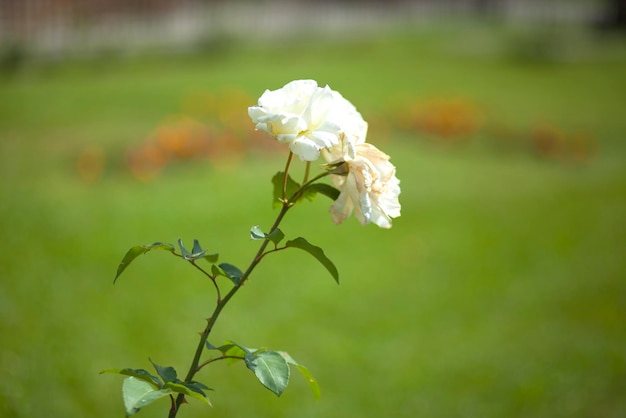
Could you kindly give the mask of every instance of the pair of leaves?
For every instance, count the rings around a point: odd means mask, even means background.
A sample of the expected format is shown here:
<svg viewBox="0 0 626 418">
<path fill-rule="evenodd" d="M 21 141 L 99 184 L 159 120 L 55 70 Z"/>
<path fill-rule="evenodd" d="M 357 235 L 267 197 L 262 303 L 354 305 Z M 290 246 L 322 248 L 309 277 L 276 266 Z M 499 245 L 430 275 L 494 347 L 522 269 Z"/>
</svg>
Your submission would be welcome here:
<svg viewBox="0 0 626 418">
<path fill-rule="evenodd" d="M 207 387 L 196 382 L 194 389 L 191 389 L 189 384 L 181 384 L 170 382 L 164 384 L 162 389 L 157 389 L 152 385 L 144 380 L 132 376 L 125 379 L 122 387 L 123 399 L 126 412 L 126 416 L 134 415 L 144 407 L 163 397 L 172 395 L 174 393 L 180 393 L 201 400 L 211 406 L 207 396 L 197 393 Z"/>
<path fill-rule="evenodd" d="M 333 201 L 337 199 L 340 193 L 336 188 L 324 183 L 315 183 L 309 184 L 303 187 L 290 176 L 288 175 L 285 181 L 285 173 L 281 171 L 277 173 L 272 177 L 273 193 L 273 207 L 280 207 L 283 203 L 283 184 L 285 187 L 285 199 L 290 199 L 295 196 L 295 200 L 288 202 L 293 204 L 298 202 L 305 198 L 310 201 L 314 200 L 314 199 L 318 193 L 326 196 L 333 200 Z M 300 191 L 299 196 L 295 195 Z"/>
<path fill-rule="evenodd" d="M 253 226 L 250 231 L 250 235 L 251 239 L 256 240 L 261 240 L 268 239 L 276 245 L 277 245 L 284 239 L 285 235 L 281 230 L 277 228 L 272 231 L 268 234 L 264 233 L 259 226 Z"/>
<path fill-rule="evenodd" d="M 217 253 L 211 254 L 207 254 L 208 250 L 203 250 L 198 240 L 194 240 L 193 249 L 189 252 L 179 238 L 178 243 L 181 252 L 180 256 L 184 259 L 192 262 L 201 259 L 205 259 L 212 264 L 212 272 L 214 276 L 220 275 L 229 278 L 235 285 L 239 285 L 243 273 L 237 267 L 227 263 L 223 263 L 216 265 L 219 256 Z M 128 250 L 118 267 L 114 282 L 115 283 L 119 277 L 131 263 L 139 256 L 153 250 L 165 250 L 170 251 L 173 255 L 178 255 L 175 248 L 172 244 L 158 242 L 151 244 L 134 246 Z"/>
<path fill-rule="evenodd" d="M 129 249 L 123 258 L 118 267 L 114 281 L 114 283 L 130 264 L 133 261 L 139 256 L 153 250 L 166 250 L 171 252 L 172 254 L 177 255 L 174 245 L 166 243 L 157 242 L 152 244 L 135 246 Z M 187 250 L 183 244 L 181 239 L 178 239 L 178 243 L 181 252 L 180 256 L 187 261 L 194 261 L 200 259 L 205 259 L 210 263 L 216 263 L 218 259 L 218 254 L 207 254 L 207 250 L 203 250 L 198 240 L 194 240 L 193 248 L 191 251 Z"/>
<path fill-rule="evenodd" d="M 218 259 L 218 254 L 207 254 L 207 250 L 203 250 L 200 245 L 198 240 L 194 240 L 193 248 L 191 252 L 187 250 L 179 238 L 178 242 L 181 252 L 182 258 L 189 261 L 193 261 L 204 258 L 212 264 L 212 274 L 216 276 L 220 275 L 228 278 L 237 286 L 240 284 L 243 273 L 240 269 L 233 265 L 228 263 L 215 264 Z M 302 249 L 316 258 L 329 272 L 338 283 L 339 281 L 338 272 L 333 262 L 326 256 L 321 248 L 311 244 L 304 238 L 301 237 L 285 242 L 285 248 L 289 247 Z M 115 283 L 119 277 L 132 262 L 139 256 L 153 250 L 166 250 L 176 255 L 175 248 L 172 244 L 157 242 L 149 245 L 140 245 L 130 248 L 125 255 L 118 267 L 114 282 Z M 267 234 L 262 231 L 258 225 L 251 228 L 250 234 L 252 239 L 268 239 L 277 245 L 284 239 L 284 235 L 280 229 L 275 229 L 271 233 Z"/>
<path fill-rule="evenodd" d="M 207 341 L 206 346 L 207 349 L 220 351 L 223 355 L 233 361 L 243 360 L 247 368 L 252 371 L 263 386 L 278 396 L 282 394 L 288 385 L 290 376 L 290 365 L 296 367 L 305 378 L 315 397 L 319 399 L 320 391 L 317 381 L 312 375 L 306 367 L 296 362 L 287 352 L 262 349 L 254 349 L 246 347 L 231 341 L 226 341 L 223 345 L 218 347 L 214 346 Z"/>
<path fill-rule="evenodd" d="M 299 237 L 292 240 L 288 240 L 283 248 L 298 248 L 307 252 L 314 257 L 325 267 L 335 280 L 339 284 L 339 276 L 337 268 L 331 260 L 324 253 L 323 249 L 310 243 L 305 238 Z M 271 233 L 267 234 L 262 231 L 259 226 L 252 227 L 250 232 L 251 238 L 257 240 L 268 239 L 276 245 L 278 245 L 284 237 L 284 235 L 280 229 L 274 229 Z"/>
<path fill-rule="evenodd" d="M 198 240 L 194 239 L 193 249 L 190 253 L 184 246 L 181 239 L 179 239 L 178 244 L 181 250 L 181 254 L 184 259 L 189 261 L 193 261 L 204 258 L 210 263 L 216 263 L 218 259 L 218 253 L 211 254 L 207 254 L 208 249 L 203 250 Z"/>
<path fill-rule="evenodd" d="M 101 371 L 101 373 L 114 373 L 129 376 L 125 380 L 122 387 L 122 393 L 127 416 L 135 415 L 142 408 L 159 399 L 174 393 L 179 393 L 199 400 L 211 406 L 210 401 L 204 390 L 210 390 L 207 386 L 199 382 L 183 382 L 178 379 L 176 370 L 172 367 L 168 366 L 161 366 L 151 361 L 159 377 L 153 375 L 144 369 L 133 369 L 129 368 L 121 369 L 109 369 Z"/>
</svg>

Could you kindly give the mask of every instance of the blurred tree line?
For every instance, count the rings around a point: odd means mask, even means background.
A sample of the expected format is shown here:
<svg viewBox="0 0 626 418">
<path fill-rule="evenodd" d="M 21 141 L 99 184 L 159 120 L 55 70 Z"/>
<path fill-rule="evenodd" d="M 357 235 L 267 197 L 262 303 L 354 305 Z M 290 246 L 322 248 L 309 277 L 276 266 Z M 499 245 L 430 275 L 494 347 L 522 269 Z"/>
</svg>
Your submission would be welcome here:
<svg viewBox="0 0 626 418">
<path fill-rule="evenodd" d="M 294 19 L 303 19 L 297 27 L 308 24 L 322 30 L 330 18 L 359 27 L 379 21 L 388 23 L 394 19 L 404 24 L 422 21 L 429 16 L 447 16 L 487 17 L 504 21 L 516 19 L 535 20 L 550 24 L 572 20 L 592 27 L 612 30 L 626 28 L 626 0 L 316 0 L 238 0 L 89 0 L 0 0 L 0 73 L 12 73 L 18 70 L 30 55 L 58 59 L 66 54 L 95 54 L 119 49 L 160 45 L 175 48 L 184 45 L 208 45 L 210 37 L 231 36 L 237 31 L 254 30 L 255 22 L 262 21 L 266 25 L 280 27 Z"/>
</svg>

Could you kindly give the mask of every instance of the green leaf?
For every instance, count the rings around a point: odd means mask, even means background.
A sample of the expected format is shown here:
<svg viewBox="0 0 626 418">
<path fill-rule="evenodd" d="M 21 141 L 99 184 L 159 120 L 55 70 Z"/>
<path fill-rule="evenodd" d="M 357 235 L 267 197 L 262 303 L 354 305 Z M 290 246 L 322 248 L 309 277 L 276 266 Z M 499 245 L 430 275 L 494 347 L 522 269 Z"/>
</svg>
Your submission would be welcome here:
<svg viewBox="0 0 626 418">
<path fill-rule="evenodd" d="M 177 372 L 173 367 L 169 366 L 161 366 L 157 364 L 150 359 L 149 359 L 152 364 L 159 375 L 165 383 L 170 382 L 175 382 L 177 379 Z"/>
<path fill-rule="evenodd" d="M 237 287 L 240 283 L 240 280 L 243 274 L 243 272 L 235 266 L 227 263 L 222 263 L 218 266 L 224 273 L 226 277 L 228 277 Z"/>
<path fill-rule="evenodd" d="M 207 340 L 206 342 L 205 340 L 205 348 L 209 350 L 219 350 L 219 347 L 216 346 L 211 343 Z"/>
<path fill-rule="evenodd" d="M 272 179 L 273 189 L 273 207 L 278 207 L 282 206 L 283 192 L 284 172 L 279 172 L 274 175 Z M 289 176 L 287 176 L 286 190 L 286 194 L 285 198 L 289 198 L 300 188 L 300 184 L 295 181 Z"/>
<path fill-rule="evenodd" d="M 213 264 L 211 267 L 211 269 L 212 275 L 216 277 L 222 275 L 220 276 L 225 276 L 225 274 L 222 269 L 220 269 L 217 265 Z"/>
<path fill-rule="evenodd" d="M 163 388 L 170 389 L 175 392 L 184 394 L 184 395 L 192 397 L 201 401 L 211 406 L 212 405 L 209 399 L 204 392 L 195 390 L 192 389 L 185 384 L 181 383 L 167 382 Z"/>
<path fill-rule="evenodd" d="M 308 368 L 302 365 L 297 365 L 296 367 L 300 372 L 303 376 L 307 382 L 312 393 L 316 400 L 321 397 L 321 392 L 319 384 L 317 381 L 309 371 Z"/>
<path fill-rule="evenodd" d="M 118 374 L 135 377 L 139 379 L 143 380 L 151 384 L 156 388 L 161 388 L 162 384 L 160 380 L 155 376 L 154 376 L 147 371 L 143 369 L 136 369 L 127 368 L 123 369 L 108 369 L 100 371 L 100 374 L 105 373 L 111 373 Z"/>
<path fill-rule="evenodd" d="M 268 239 L 276 245 L 284 238 L 284 234 L 281 230 L 277 228 L 269 234 L 264 233 L 259 226 L 253 226 L 250 231 L 250 235 L 253 240 L 259 240 Z"/>
<path fill-rule="evenodd" d="M 181 239 L 179 239 L 178 244 L 181 250 L 181 254 L 184 259 L 190 261 L 194 261 L 203 258 L 207 259 L 211 263 L 217 262 L 218 257 L 218 253 L 212 254 L 207 254 L 207 250 L 203 250 L 198 240 L 195 238 L 192 252 L 188 251 L 183 244 Z"/>
<path fill-rule="evenodd" d="M 125 379 L 122 388 L 123 398 L 127 417 L 136 414 L 143 407 L 163 397 L 170 395 L 172 391 L 169 389 L 155 389 L 152 385 L 145 381 L 131 376 Z"/>
<path fill-rule="evenodd" d="M 135 246 L 129 249 L 123 258 L 118 267 L 114 281 L 115 283 L 124 270 L 128 267 L 133 260 L 139 256 L 151 250 L 156 249 L 160 249 L 169 251 L 173 253 L 175 252 L 175 247 L 170 244 L 158 242 L 148 245 L 141 245 Z"/>
<path fill-rule="evenodd" d="M 288 385 L 290 370 L 286 360 L 281 354 L 275 351 L 264 351 L 257 354 L 248 353 L 245 357 L 246 366 L 253 372 L 261 384 L 278 396 L 282 394 Z"/>
<path fill-rule="evenodd" d="M 227 351 L 234 347 L 236 347 L 236 345 L 232 343 L 228 343 L 228 342 L 223 345 L 219 346 L 216 346 L 212 344 L 208 341 L 206 341 L 205 344 L 206 349 L 211 350 L 217 350 L 221 352 L 223 353 L 221 354 L 226 354 Z"/>
<path fill-rule="evenodd" d="M 279 229 L 277 228 L 268 235 L 266 236 L 276 245 L 278 245 L 282 240 L 285 236 L 283 232 Z"/>
<path fill-rule="evenodd" d="M 179 238 L 178 241 L 177 241 L 181 251 L 182 256 L 187 259 L 191 254 L 186 248 L 183 244 L 182 239 Z"/>
<path fill-rule="evenodd" d="M 334 187 L 328 184 L 322 183 L 313 183 L 306 188 L 307 195 L 311 195 L 310 199 L 315 196 L 316 193 L 322 194 L 328 197 L 333 201 L 337 199 L 340 195 L 340 191 Z"/>
<path fill-rule="evenodd" d="M 337 269 L 331 260 L 327 258 L 322 249 L 309 243 L 307 240 L 301 237 L 291 240 L 287 241 L 285 245 L 287 247 L 298 248 L 303 250 L 314 256 L 329 272 L 333 277 L 338 284 L 339 282 L 339 277 Z"/>
<path fill-rule="evenodd" d="M 195 254 L 204 252 L 202 249 L 200 244 L 198 240 L 196 239 L 194 239 L 194 243 L 192 252 Z"/>
<path fill-rule="evenodd" d="M 239 350 L 241 350 L 242 356 L 245 355 L 245 351 L 244 351 L 234 343 L 227 341 L 222 345 L 220 346 L 216 346 L 207 341 L 205 343 L 205 347 L 209 350 L 217 350 L 221 352 L 223 353 L 221 354 L 226 354 L 227 352 L 235 347 Z"/>
<path fill-rule="evenodd" d="M 242 359 L 248 354 L 253 354 L 256 350 L 245 347 L 238 344 L 234 342 L 227 340 L 224 344 L 218 347 L 213 345 L 207 341 L 205 344 L 206 348 L 210 350 L 218 350 L 225 356 L 234 357 L 232 358 L 227 358 L 226 361 L 229 365 Z"/>
<path fill-rule="evenodd" d="M 192 382 L 187 382 L 181 383 L 190 389 L 199 393 L 204 394 L 204 390 L 212 390 L 212 389 L 200 382 L 194 381 L 190 381 Z"/>
<path fill-rule="evenodd" d="M 268 236 L 261 230 L 260 226 L 253 226 L 250 231 L 250 233 L 251 239 L 256 240 L 262 240 L 266 238 Z"/>
<path fill-rule="evenodd" d="M 296 367 L 303 376 L 307 382 L 315 398 L 319 399 L 321 395 L 320 387 L 317 381 L 309 371 L 308 368 L 300 364 L 293 359 L 288 353 L 283 351 L 278 351 L 285 359 L 288 364 Z"/>
<path fill-rule="evenodd" d="M 260 351 L 254 348 L 250 348 L 229 340 L 227 340 L 224 347 L 228 347 L 224 354 L 234 356 L 239 356 L 243 357 L 247 354 L 253 354 Z"/>
</svg>

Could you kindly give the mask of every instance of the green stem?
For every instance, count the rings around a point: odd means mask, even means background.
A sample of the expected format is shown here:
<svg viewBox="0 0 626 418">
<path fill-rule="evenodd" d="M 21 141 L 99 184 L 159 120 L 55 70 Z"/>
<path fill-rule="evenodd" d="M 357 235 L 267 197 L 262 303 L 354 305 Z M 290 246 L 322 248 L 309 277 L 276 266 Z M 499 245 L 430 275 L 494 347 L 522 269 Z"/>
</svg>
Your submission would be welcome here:
<svg viewBox="0 0 626 418">
<path fill-rule="evenodd" d="M 195 260 L 191 260 L 193 261 L 190 261 L 192 265 L 208 277 L 212 282 L 216 290 L 217 297 L 218 303 L 221 298 L 221 294 L 220 289 L 217 283 L 215 276 L 212 275 L 202 268 L 195 263 Z"/>
<path fill-rule="evenodd" d="M 310 172 L 311 161 L 307 161 L 305 168 L 305 171 L 303 180 L 303 184 L 307 182 Z"/>
<path fill-rule="evenodd" d="M 285 202 L 287 197 L 286 194 L 287 185 L 288 173 L 293 156 L 293 152 L 290 152 L 287 160 L 286 165 L 284 172 L 283 184 L 282 191 L 282 198 L 283 202 Z"/>
<path fill-rule="evenodd" d="M 245 360 L 245 357 L 240 356 L 228 355 L 224 355 L 219 357 L 218 357 L 207 360 L 200 364 L 199 363 L 198 370 L 211 363 L 222 360 L 231 359 Z"/>
<path fill-rule="evenodd" d="M 192 381 L 194 376 L 200 369 L 199 365 L 201 356 L 208 338 L 217 319 L 228 302 L 237 292 L 241 288 L 261 259 L 266 248 L 270 241 L 267 237 L 262 243 L 260 247 L 247 270 L 242 274 L 239 284 L 233 287 L 216 306 L 211 316 L 207 321 L 207 325 L 201 334 L 199 342 L 190 367 L 184 381 L 188 383 Z M 268 234 L 269 235 L 277 229 L 290 207 L 289 202 L 285 202 L 282 207 L 280 212 L 277 217 Z M 176 417 L 178 411 L 184 400 L 184 394 L 179 394 L 176 398 L 174 407 L 170 409 L 168 418 L 172 418 Z"/>
<path fill-rule="evenodd" d="M 266 248 L 270 241 L 270 238 L 265 238 L 261 244 L 255 256 L 247 269 L 242 275 L 240 279 L 239 284 L 234 286 L 222 299 L 218 299 L 218 302 L 212 314 L 208 320 L 205 328 L 200 335 L 200 339 L 184 382 L 188 383 L 192 381 L 196 373 L 201 369 L 200 360 L 206 343 L 215 323 L 226 305 L 247 280 L 252 272 L 262 259 Z M 279 213 L 269 231 L 268 235 L 272 234 L 278 227 L 286 214 L 292 205 L 286 198 L 286 186 L 288 175 L 288 171 L 293 155 L 291 152 L 288 158 L 284 175 L 283 188 L 283 204 Z M 184 394 L 178 394 L 168 414 L 168 418 L 175 418 L 184 400 Z M 297 198 L 305 186 L 304 184 L 291 198 Z M 322 177 L 318 176 L 307 184 L 316 179 Z"/>
<path fill-rule="evenodd" d="M 314 177 L 310 180 L 302 184 L 302 185 L 287 201 L 291 205 L 293 205 L 302 195 L 308 186 L 326 176 L 330 174 L 332 173 L 330 173 L 325 171 Z"/>
</svg>

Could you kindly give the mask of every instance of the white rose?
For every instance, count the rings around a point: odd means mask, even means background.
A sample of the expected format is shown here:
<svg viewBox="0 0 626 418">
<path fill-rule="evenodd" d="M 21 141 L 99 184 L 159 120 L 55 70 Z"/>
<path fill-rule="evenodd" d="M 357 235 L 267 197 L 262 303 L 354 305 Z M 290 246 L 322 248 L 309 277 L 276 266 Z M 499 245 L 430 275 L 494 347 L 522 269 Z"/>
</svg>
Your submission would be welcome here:
<svg viewBox="0 0 626 418">
<path fill-rule="evenodd" d="M 332 115 L 340 127 L 340 139 L 347 138 L 353 143 L 364 143 L 367 134 L 368 124 L 364 120 L 353 104 L 347 100 L 338 92 L 332 91 L 335 102 L 335 108 Z"/>
<path fill-rule="evenodd" d="M 351 131 L 365 123 L 352 104 L 327 86 L 321 89 L 314 80 L 296 80 L 289 83 L 282 88 L 274 91 L 266 90 L 259 99 L 257 106 L 249 107 L 248 112 L 251 119 L 256 125 L 256 129 L 266 131 L 280 142 L 289 144 L 291 151 L 303 161 L 312 161 L 317 160 L 322 149 L 329 148 L 339 143 L 339 137 L 344 130 Z"/>
<path fill-rule="evenodd" d="M 342 144 L 324 153 L 325 158 L 330 162 L 335 162 L 337 155 L 343 154 L 342 158 L 347 165 L 348 171 L 346 176 L 333 175 L 332 180 L 335 187 L 340 191 L 340 195 L 330 208 L 333 220 L 337 224 L 341 223 L 353 213 L 362 225 L 373 223 L 382 228 L 391 228 L 392 224 L 391 218 L 399 217 L 401 208 L 398 198 L 400 191 L 399 181 L 396 176 L 396 167 L 388 161 L 390 157 L 371 144 L 361 142 L 355 143 L 354 138 L 345 137 Z"/>
</svg>

